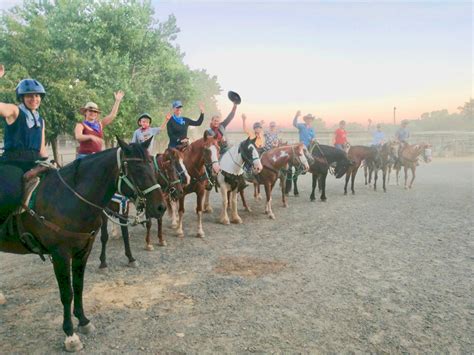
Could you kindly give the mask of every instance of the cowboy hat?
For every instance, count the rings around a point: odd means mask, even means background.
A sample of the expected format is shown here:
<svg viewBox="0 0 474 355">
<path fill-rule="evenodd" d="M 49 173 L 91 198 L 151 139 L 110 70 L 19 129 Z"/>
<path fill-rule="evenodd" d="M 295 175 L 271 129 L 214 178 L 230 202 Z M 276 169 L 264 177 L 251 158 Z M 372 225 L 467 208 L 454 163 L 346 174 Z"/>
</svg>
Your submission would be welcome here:
<svg viewBox="0 0 474 355">
<path fill-rule="evenodd" d="M 316 117 L 311 114 L 308 114 L 304 116 L 303 119 L 304 120 L 309 119 L 314 120 L 315 118 Z"/>
<path fill-rule="evenodd" d="M 81 114 L 85 114 L 86 111 L 93 111 L 98 113 L 102 113 L 101 112 L 97 104 L 93 102 L 87 102 L 85 106 L 79 109 L 79 110 Z"/>
<path fill-rule="evenodd" d="M 228 93 L 228 97 L 233 103 L 238 105 L 239 104 L 241 103 L 241 97 L 236 92 L 230 91 Z"/>
</svg>

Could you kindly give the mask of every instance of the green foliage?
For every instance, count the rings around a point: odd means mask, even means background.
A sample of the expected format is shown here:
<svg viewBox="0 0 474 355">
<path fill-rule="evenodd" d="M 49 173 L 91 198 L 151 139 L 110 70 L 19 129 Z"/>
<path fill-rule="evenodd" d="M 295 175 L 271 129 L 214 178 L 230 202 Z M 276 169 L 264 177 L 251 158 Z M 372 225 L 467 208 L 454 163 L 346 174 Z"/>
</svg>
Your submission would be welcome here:
<svg viewBox="0 0 474 355">
<path fill-rule="evenodd" d="M 180 99 L 188 108 L 197 107 L 198 101 L 204 101 L 208 113 L 216 108 L 214 96 L 221 92 L 216 77 L 211 77 L 203 70 L 193 71 L 183 63 L 183 54 L 174 42 L 179 32 L 174 15 L 163 22 L 156 21 L 150 1 L 140 2 L 129 0 L 98 1 L 94 0 L 47 0 L 39 1 L 27 0 L 23 4 L 3 13 L 0 19 L 0 57 L 7 70 L 5 76 L 0 82 L 0 102 L 14 102 L 14 89 L 18 81 L 26 77 L 37 78 L 45 87 L 48 92 L 41 109 L 47 123 L 47 139 L 50 143 L 61 134 L 72 134 L 75 123 L 81 119 L 77 110 L 88 101 L 95 101 L 106 115 L 112 107 L 114 91 L 123 90 L 125 94 L 117 118 L 105 131 L 106 138 L 110 139 L 115 135 L 129 138 L 136 127 L 136 118 L 140 112 L 148 111 L 154 116 L 154 126 L 161 123 L 173 100 Z"/>
</svg>

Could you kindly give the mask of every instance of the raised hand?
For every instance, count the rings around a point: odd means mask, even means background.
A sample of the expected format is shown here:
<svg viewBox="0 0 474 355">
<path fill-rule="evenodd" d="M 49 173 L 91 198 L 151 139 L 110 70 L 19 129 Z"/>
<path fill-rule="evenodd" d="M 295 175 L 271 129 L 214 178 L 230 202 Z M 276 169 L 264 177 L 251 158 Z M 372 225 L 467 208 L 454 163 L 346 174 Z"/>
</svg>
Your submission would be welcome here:
<svg viewBox="0 0 474 355">
<path fill-rule="evenodd" d="M 168 112 L 165 117 L 166 121 L 169 121 L 172 116 L 171 112 Z"/>
<path fill-rule="evenodd" d="M 199 106 L 201 113 L 204 113 L 204 106 L 202 102 L 201 103 L 200 101 Z"/>
<path fill-rule="evenodd" d="M 242 116 L 241 116 L 243 121 L 245 121 L 247 118 L 248 117 L 244 114 L 242 114 Z"/>
<path fill-rule="evenodd" d="M 124 96 L 124 92 L 122 90 L 118 90 L 120 91 L 114 93 L 114 96 L 116 101 L 120 101 L 122 100 Z"/>
<path fill-rule="evenodd" d="M 4 76 L 5 70 L 3 64 L 0 64 L 0 78 Z"/>
<path fill-rule="evenodd" d="M 296 117 L 299 117 L 301 115 L 301 111 L 299 109 L 296 114 Z"/>
</svg>

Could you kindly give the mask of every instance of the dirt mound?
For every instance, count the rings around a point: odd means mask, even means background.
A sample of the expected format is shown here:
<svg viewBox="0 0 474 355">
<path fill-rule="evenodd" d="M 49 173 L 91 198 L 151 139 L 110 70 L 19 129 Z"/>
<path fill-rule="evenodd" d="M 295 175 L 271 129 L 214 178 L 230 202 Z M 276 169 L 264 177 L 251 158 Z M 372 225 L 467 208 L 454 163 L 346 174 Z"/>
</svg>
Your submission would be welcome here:
<svg viewBox="0 0 474 355">
<path fill-rule="evenodd" d="M 227 257 L 220 257 L 217 265 L 214 270 L 215 272 L 223 274 L 247 277 L 258 277 L 279 272 L 287 266 L 286 262 L 275 260 L 265 260 L 257 258 L 241 256 L 242 257 L 225 256 Z"/>
</svg>

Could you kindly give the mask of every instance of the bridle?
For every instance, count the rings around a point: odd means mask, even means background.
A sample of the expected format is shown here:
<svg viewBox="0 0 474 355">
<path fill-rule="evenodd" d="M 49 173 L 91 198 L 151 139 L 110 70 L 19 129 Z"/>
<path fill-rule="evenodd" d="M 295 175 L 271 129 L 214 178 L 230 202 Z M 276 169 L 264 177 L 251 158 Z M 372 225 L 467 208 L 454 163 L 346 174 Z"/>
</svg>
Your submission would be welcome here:
<svg viewBox="0 0 474 355">
<path fill-rule="evenodd" d="M 174 180 L 170 179 L 169 175 L 165 169 L 160 169 L 160 168 L 156 155 L 151 159 L 153 159 L 153 163 L 155 171 L 155 172 L 159 174 L 159 175 L 165 183 L 163 187 L 162 186 L 162 191 L 171 195 L 173 195 L 176 190 L 177 190 L 175 186 L 176 185 L 180 183 L 181 183 L 181 175 L 184 175 L 184 171 L 178 171 L 175 166 L 175 162 L 174 159 L 170 158 L 170 162 L 173 167 L 178 175 L 178 179 Z"/>
<path fill-rule="evenodd" d="M 129 187 L 134 193 L 134 197 L 130 198 L 137 207 L 138 215 L 133 218 L 128 218 L 127 223 L 123 224 L 114 220 L 109 214 L 113 215 L 117 218 L 119 217 L 123 219 L 123 216 L 119 215 L 106 206 L 100 206 L 88 200 L 72 188 L 63 178 L 58 170 L 56 170 L 57 175 L 62 184 L 66 186 L 78 199 L 91 206 L 102 211 L 111 221 L 117 224 L 125 226 L 128 225 L 135 225 L 139 223 L 143 223 L 146 221 L 140 221 L 140 217 L 144 215 L 144 208 L 146 201 L 146 195 L 155 190 L 162 187 L 157 183 L 142 191 L 138 186 L 133 177 L 128 175 L 128 162 L 133 161 L 144 161 L 139 158 L 122 158 L 121 152 L 121 148 L 118 148 L 116 156 L 117 158 L 117 163 L 119 170 L 119 175 L 117 181 L 117 192 L 122 195 L 125 195 L 122 191 L 122 185 L 123 183 Z"/>
</svg>

